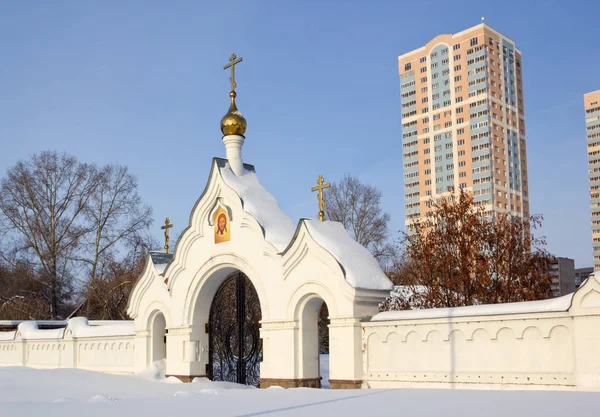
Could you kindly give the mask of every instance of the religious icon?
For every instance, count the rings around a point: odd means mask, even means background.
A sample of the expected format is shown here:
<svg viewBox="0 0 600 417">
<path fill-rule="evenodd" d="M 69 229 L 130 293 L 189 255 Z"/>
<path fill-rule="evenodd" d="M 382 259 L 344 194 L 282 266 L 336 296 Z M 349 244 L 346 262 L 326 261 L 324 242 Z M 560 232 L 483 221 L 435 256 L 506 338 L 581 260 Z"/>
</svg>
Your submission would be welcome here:
<svg viewBox="0 0 600 417">
<path fill-rule="evenodd" d="M 229 220 L 228 216 L 227 211 L 220 207 L 215 214 L 214 220 L 215 236 L 215 243 L 225 242 L 230 240 L 230 229 Z"/>
</svg>

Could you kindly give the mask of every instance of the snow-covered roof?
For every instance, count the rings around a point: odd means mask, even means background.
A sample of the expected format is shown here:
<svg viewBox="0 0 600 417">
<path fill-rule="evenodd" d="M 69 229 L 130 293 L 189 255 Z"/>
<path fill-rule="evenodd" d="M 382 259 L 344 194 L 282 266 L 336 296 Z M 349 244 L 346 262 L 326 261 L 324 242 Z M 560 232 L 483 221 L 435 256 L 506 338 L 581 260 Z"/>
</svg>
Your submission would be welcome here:
<svg viewBox="0 0 600 417">
<path fill-rule="evenodd" d="M 355 288 L 381 290 L 392 290 L 393 284 L 385 274 L 370 251 L 351 238 L 342 224 L 338 222 L 327 221 L 323 222 L 317 220 L 307 219 L 303 219 L 304 222 L 311 237 L 337 260 L 344 270 L 346 281 Z"/>
<path fill-rule="evenodd" d="M 264 230 L 265 240 L 270 243 L 280 252 L 284 250 L 294 235 L 296 227 L 290 218 L 282 211 L 274 197 L 267 191 L 261 185 L 256 174 L 253 170 L 247 169 L 248 165 L 244 167 L 242 176 L 238 176 L 232 171 L 228 162 L 224 166 L 219 167 L 221 176 L 225 183 L 235 191 L 242 200 L 244 210 L 255 217 Z"/>
<path fill-rule="evenodd" d="M 372 317 L 371 321 L 407 320 L 418 319 L 448 318 L 493 315 L 520 314 L 528 313 L 559 312 L 567 311 L 570 307 L 574 293 L 572 293 L 561 297 L 544 300 L 496 304 L 490 304 L 448 308 L 437 308 L 417 310 L 390 311 L 380 313 Z"/>
<path fill-rule="evenodd" d="M 392 290 L 392 282 L 387 278 L 370 252 L 350 237 L 342 225 L 336 222 L 321 222 L 305 219 L 304 221 L 312 238 L 320 245 L 334 256 L 343 269 L 349 284 L 356 288 L 384 290 Z M 236 192 L 242 200 L 244 210 L 255 217 L 264 230 L 265 240 L 272 244 L 280 252 L 284 251 L 291 241 L 296 231 L 296 227 L 290 218 L 282 211 L 274 197 L 262 187 L 255 172 L 251 166 L 245 164 L 242 175 L 238 176 L 231 170 L 229 163 L 219 164 L 220 173 L 224 182 Z"/>
</svg>

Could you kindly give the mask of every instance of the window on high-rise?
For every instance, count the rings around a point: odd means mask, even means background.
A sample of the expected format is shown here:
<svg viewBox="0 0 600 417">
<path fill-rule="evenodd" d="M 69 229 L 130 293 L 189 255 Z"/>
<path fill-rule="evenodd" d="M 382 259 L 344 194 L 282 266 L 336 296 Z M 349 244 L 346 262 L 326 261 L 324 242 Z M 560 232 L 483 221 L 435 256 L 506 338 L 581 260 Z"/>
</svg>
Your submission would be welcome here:
<svg viewBox="0 0 600 417">
<path fill-rule="evenodd" d="M 478 40 L 477 37 L 475 37 L 470 39 L 470 46 L 474 46 L 478 44 Z"/>
<path fill-rule="evenodd" d="M 407 71 L 411 69 L 411 63 L 407 63 L 406 65 L 405 63 L 405 71 Z"/>
</svg>

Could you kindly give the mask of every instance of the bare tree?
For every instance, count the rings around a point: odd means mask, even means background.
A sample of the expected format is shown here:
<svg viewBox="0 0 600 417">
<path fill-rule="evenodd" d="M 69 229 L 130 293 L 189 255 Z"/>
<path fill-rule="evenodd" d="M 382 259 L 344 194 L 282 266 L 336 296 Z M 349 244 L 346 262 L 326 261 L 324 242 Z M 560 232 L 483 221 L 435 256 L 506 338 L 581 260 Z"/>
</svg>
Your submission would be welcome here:
<svg viewBox="0 0 600 417">
<path fill-rule="evenodd" d="M 136 244 L 139 239 L 139 234 L 148 229 L 152 221 L 152 209 L 148 206 L 144 206 L 138 193 L 137 179 L 128 171 L 126 166 L 112 165 L 107 165 L 100 171 L 101 177 L 100 183 L 90 198 L 84 211 L 86 219 L 92 232 L 85 239 L 85 250 L 82 260 L 89 266 L 88 297 L 92 297 L 92 288 L 96 285 L 98 280 L 102 280 L 106 274 L 110 274 L 115 265 L 118 245 L 128 240 Z M 88 303 L 88 316 L 90 309 L 91 303 Z"/>
<path fill-rule="evenodd" d="M 18 262 L 28 262 L 33 266 L 34 276 L 42 285 L 40 292 L 47 301 L 51 317 L 56 318 L 66 311 L 65 306 L 74 291 L 74 282 L 77 278 L 83 285 L 84 298 L 100 294 L 104 297 L 106 285 L 99 285 L 98 281 L 110 277 L 111 286 L 116 279 L 115 274 L 119 271 L 127 275 L 135 269 L 120 264 L 128 258 L 119 253 L 138 246 L 141 236 L 151 223 L 151 208 L 143 205 L 138 192 L 137 180 L 124 166 L 108 165 L 100 169 L 95 166 L 78 162 L 74 157 L 54 152 L 44 152 L 26 161 L 20 161 L 9 170 L 0 187 L 0 221 L 4 226 L 0 230 L 4 242 L 10 242 L 0 253 L 0 258 L 13 267 Z"/>
<path fill-rule="evenodd" d="M 329 220 L 341 222 L 349 233 L 356 241 L 370 250 L 380 263 L 385 263 L 393 248 L 389 241 L 388 223 L 391 217 L 381 208 L 381 192 L 373 186 L 364 184 L 357 178 L 347 174 L 339 183 L 333 183 L 327 197 L 325 207 L 326 216 Z"/>
<path fill-rule="evenodd" d="M 20 161 L 9 170 L 0 187 L 0 210 L 9 226 L 10 231 L 15 232 L 19 251 L 31 256 L 41 268 L 39 279 L 47 291 L 47 295 L 51 318 L 58 318 L 59 301 L 65 297 L 70 285 L 69 268 L 69 260 L 78 246 L 82 237 L 91 230 L 89 225 L 84 222 L 84 212 L 89 200 L 98 187 L 101 177 L 94 166 L 78 162 L 74 157 L 54 152 L 44 152 L 26 161 Z"/>
<path fill-rule="evenodd" d="M 149 251 L 158 245 L 150 236 L 144 238 L 136 234 L 136 238 L 127 239 L 127 254 L 118 261 L 111 258 L 103 263 L 103 275 L 94 280 L 93 285 L 88 285 L 85 302 L 87 318 L 107 320 L 120 320 L 127 319 L 126 308 L 130 293 L 137 279 L 142 273 Z"/>
<path fill-rule="evenodd" d="M 42 295 L 45 289 L 37 278 L 36 273 L 31 265 L 23 262 L 16 262 L 11 265 L 0 261 L 0 317 L 10 320 L 29 319 L 46 319 L 50 318 L 47 301 Z"/>
</svg>

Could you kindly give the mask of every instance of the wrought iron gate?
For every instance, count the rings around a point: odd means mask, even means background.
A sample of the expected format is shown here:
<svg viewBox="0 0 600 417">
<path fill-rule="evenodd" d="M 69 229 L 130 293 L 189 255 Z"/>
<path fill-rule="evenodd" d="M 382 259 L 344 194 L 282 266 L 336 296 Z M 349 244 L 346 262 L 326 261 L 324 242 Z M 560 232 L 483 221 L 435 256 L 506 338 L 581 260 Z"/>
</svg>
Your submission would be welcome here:
<svg viewBox="0 0 600 417">
<path fill-rule="evenodd" d="M 256 292 L 250 280 L 242 272 L 237 272 L 225 280 L 219 288 L 214 298 L 211 306 L 208 329 L 209 335 L 209 375 L 212 380 L 235 382 L 249 385 L 258 386 L 260 381 L 259 369 L 262 358 L 262 345 L 259 334 L 259 321 L 261 317 L 260 303 Z"/>
</svg>

